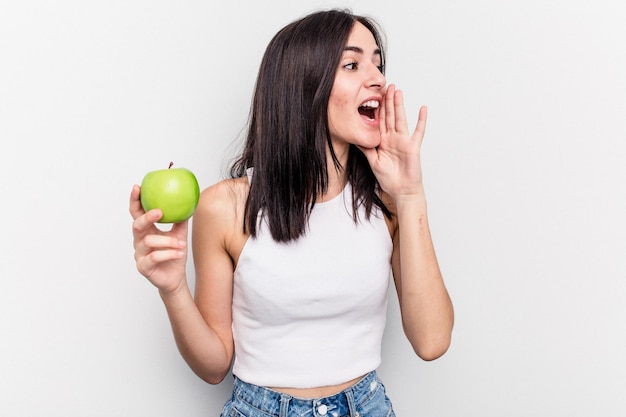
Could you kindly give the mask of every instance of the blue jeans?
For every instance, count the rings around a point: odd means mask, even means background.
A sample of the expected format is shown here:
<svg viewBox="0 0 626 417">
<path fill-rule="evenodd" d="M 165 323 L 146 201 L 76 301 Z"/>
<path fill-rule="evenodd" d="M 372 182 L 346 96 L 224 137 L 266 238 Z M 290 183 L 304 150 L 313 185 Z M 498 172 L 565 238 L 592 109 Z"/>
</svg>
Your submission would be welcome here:
<svg viewBox="0 0 626 417">
<path fill-rule="evenodd" d="M 373 370 L 351 387 L 337 394 L 327 397 L 316 399 L 306 399 L 294 397 L 266 388 L 246 383 L 235 377 L 232 397 L 224 406 L 221 417 L 395 417 L 391 403 L 386 394 L 384 385 Z"/>
</svg>

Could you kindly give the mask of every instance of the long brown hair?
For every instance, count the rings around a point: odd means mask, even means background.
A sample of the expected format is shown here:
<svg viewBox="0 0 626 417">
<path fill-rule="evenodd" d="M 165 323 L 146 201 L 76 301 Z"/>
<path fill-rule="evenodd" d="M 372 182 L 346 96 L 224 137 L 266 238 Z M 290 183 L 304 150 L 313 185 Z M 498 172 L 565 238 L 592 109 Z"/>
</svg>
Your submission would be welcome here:
<svg viewBox="0 0 626 417">
<path fill-rule="evenodd" d="M 374 20 L 342 10 L 331 10 L 312 13 L 286 26 L 276 34 L 267 47 L 259 69 L 250 115 L 247 136 L 243 152 L 229 170 L 232 177 L 242 177 L 251 166 L 254 170 L 245 211 L 244 230 L 256 237 L 259 213 L 266 218 L 273 239 L 280 242 L 293 241 L 305 234 L 309 216 L 317 198 L 327 192 L 328 178 L 326 149 L 329 148 L 336 168 L 345 170 L 347 180 L 353 187 L 354 221 L 358 221 L 357 207 L 363 203 L 368 220 L 374 206 L 378 206 L 388 218 L 392 215 L 379 196 L 379 185 L 363 153 L 355 147 L 351 147 L 346 167 L 341 167 L 332 147 L 328 125 L 328 103 L 335 76 L 344 47 L 355 23 L 360 22 L 371 31 L 381 52 L 381 63 L 384 69 L 384 49 L 380 31 Z"/>
</svg>

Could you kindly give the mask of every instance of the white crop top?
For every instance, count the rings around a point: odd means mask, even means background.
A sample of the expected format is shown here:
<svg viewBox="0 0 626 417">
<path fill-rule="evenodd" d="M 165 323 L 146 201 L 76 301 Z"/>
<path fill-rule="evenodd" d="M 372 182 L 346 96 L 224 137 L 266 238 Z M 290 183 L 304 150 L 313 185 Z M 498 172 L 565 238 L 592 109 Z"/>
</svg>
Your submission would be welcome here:
<svg viewBox="0 0 626 417">
<path fill-rule="evenodd" d="M 305 236 L 292 243 L 277 243 L 272 238 L 265 221 L 260 222 L 257 237 L 248 239 L 240 255 L 234 275 L 233 302 L 232 308 L 235 351 L 233 374 L 242 380 L 259 386 L 302 388 L 308 388 L 340 384 L 360 376 L 377 368 L 381 361 L 381 343 L 386 320 L 387 298 L 391 274 L 392 241 L 382 213 L 375 209 L 369 221 L 360 212 L 360 221 L 355 224 L 352 217 L 351 189 L 348 185 L 340 195 L 329 201 L 315 204 Z"/>
</svg>

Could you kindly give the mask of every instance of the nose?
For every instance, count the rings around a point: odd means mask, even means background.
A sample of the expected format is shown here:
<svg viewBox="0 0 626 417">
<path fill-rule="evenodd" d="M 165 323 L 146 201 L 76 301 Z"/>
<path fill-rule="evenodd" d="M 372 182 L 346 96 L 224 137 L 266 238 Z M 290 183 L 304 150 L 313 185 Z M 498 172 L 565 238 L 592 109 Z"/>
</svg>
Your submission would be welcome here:
<svg viewBox="0 0 626 417">
<path fill-rule="evenodd" d="M 384 75 L 381 71 L 379 67 L 373 63 L 369 66 L 368 81 L 368 87 L 377 88 L 383 88 L 386 84 L 386 79 Z"/>
</svg>

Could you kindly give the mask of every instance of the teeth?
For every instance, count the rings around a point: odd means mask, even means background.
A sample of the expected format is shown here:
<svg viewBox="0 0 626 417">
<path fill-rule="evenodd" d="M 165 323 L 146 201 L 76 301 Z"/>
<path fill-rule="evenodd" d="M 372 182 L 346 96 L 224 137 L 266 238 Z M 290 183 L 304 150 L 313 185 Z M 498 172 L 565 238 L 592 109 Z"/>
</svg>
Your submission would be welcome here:
<svg viewBox="0 0 626 417">
<path fill-rule="evenodd" d="M 372 100 L 362 103 L 360 107 L 370 108 L 374 109 L 379 107 L 379 102 L 375 100 Z"/>
</svg>

